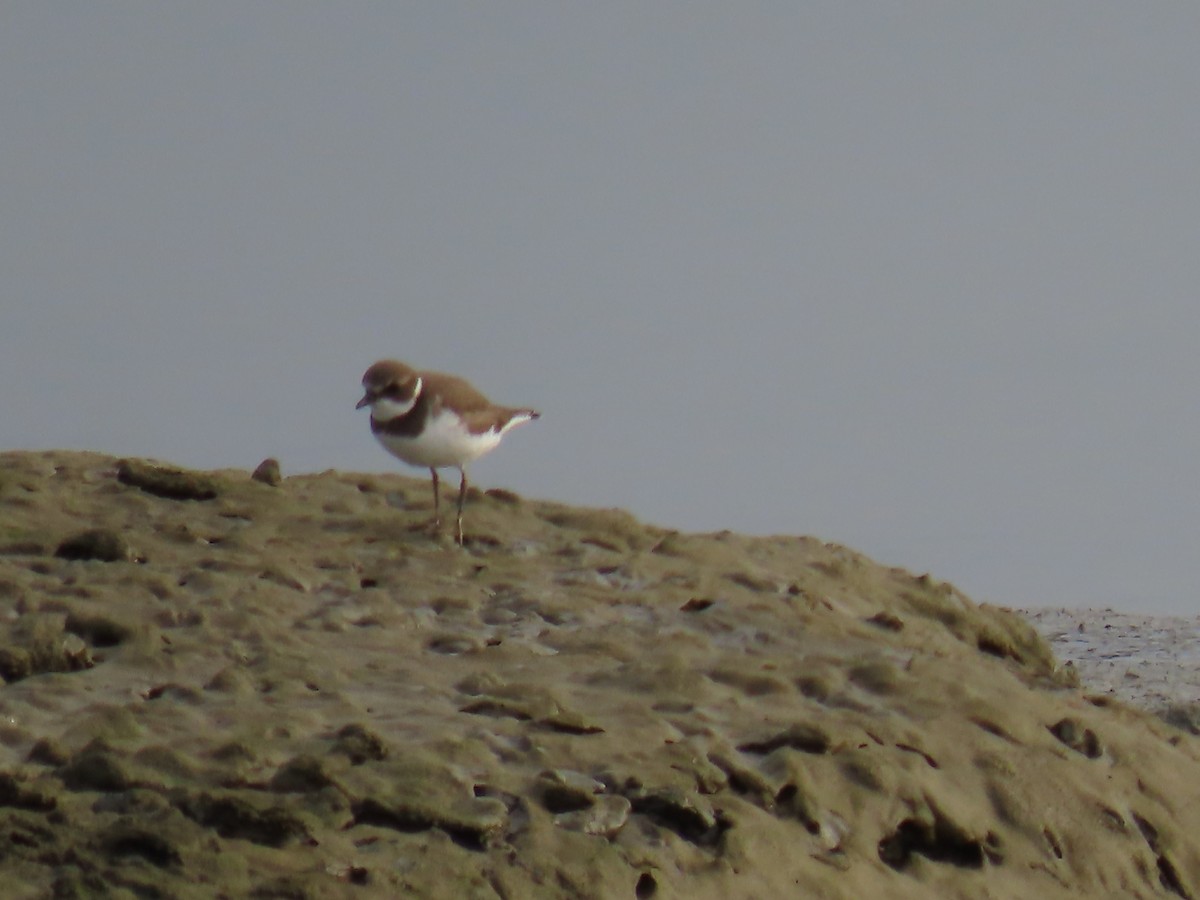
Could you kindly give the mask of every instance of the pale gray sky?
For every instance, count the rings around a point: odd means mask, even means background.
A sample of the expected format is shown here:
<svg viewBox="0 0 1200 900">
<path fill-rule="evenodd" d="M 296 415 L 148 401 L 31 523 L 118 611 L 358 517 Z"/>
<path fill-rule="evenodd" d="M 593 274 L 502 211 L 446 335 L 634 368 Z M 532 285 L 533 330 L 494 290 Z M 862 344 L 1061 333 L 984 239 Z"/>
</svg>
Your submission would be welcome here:
<svg viewBox="0 0 1200 900">
<path fill-rule="evenodd" d="M 1200 377 L 1200 178 L 1200 5 L 1111 2 L 899 3 L 523 2 L 423 3 L 211 2 L 187 4 L 7 0 L 0 20 L 0 447 L 84 449 L 156 457 L 195 467 L 248 466 L 275 454 L 287 471 L 403 469 L 371 440 L 365 414 L 354 410 L 362 370 L 380 356 L 463 373 L 498 401 L 539 406 L 545 414 L 474 467 L 475 482 L 567 502 L 628 508 L 646 520 L 680 529 L 813 534 L 954 582 L 977 599 L 1009 605 L 1106 605 L 1154 611 L 1200 611 L 1200 423 L 1193 394 Z"/>
</svg>

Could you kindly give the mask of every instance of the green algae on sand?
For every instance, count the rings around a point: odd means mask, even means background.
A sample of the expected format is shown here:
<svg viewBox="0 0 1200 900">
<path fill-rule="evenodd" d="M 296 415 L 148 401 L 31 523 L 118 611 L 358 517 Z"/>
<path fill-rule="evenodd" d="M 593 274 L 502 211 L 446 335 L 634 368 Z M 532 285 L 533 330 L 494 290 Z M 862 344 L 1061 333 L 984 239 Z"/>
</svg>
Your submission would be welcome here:
<svg viewBox="0 0 1200 900">
<path fill-rule="evenodd" d="M 473 495 L 473 533 L 462 550 L 419 529 L 429 510 L 423 483 L 398 476 L 336 473 L 257 480 L 241 469 L 203 473 L 84 452 L 0 453 L 0 846 L 0 883 L 19 886 L 11 896 L 675 898 L 807 896 L 827 898 L 1200 897 L 1200 761 L 1195 738 L 1140 711 L 1085 695 L 1029 625 L 1007 611 L 974 604 L 949 585 L 886 566 L 813 538 L 679 533 L 645 525 L 621 510 L 584 510 L 493 491 Z M 120 536 L 131 552 L 55 552 L 88 529 Z"/>
</svg>

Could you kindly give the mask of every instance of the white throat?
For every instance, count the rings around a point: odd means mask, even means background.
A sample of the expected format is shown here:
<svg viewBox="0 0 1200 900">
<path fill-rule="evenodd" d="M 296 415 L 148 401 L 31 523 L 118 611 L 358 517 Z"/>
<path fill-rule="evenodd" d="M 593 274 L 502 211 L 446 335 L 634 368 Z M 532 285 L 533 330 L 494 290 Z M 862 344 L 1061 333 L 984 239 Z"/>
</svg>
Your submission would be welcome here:
<svg viewBox="0 0 1200 900">
<path fill-rule="evenodd" d="M 419 399 L 423 385 L 422 379 L 418 377 L 414 386 L 413 396 L 408 400 L 402 402 L 383 397 L 379 397 L 371 403 L 372 417 L 379 422 L 387 422 L 405 415 L 412 411 Z"/>
</svg>

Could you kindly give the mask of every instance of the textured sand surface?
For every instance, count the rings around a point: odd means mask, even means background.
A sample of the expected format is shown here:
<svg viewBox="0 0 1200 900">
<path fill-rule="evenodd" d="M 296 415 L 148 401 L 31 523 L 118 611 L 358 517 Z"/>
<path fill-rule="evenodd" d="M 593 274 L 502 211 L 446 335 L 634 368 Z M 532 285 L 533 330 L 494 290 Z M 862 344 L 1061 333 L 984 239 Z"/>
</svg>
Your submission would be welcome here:
<svg viewBox="0 0 1200 900">
<path fill-rule="evenodd" d="M 242 471 L 174 474 L 89 453 L 0 453 L 0 826 L 0 881 L 7 897 L 702 898 L 779 897 L 914 898 L 1195 897 L 1200 886 L 1200 750 L 1192 734 L 1078 684 L 1025 618 L 974 603 L 938 580 L 880 566 L 849 550 L 808 538 L 681 534 L 645 526 L 621 511 L 576 509 L 495 492 L 470 497 L 465 550 L 427 533 L 428 483 L 396 476 L 327 473 L 265 483 Z"/>
</svg>

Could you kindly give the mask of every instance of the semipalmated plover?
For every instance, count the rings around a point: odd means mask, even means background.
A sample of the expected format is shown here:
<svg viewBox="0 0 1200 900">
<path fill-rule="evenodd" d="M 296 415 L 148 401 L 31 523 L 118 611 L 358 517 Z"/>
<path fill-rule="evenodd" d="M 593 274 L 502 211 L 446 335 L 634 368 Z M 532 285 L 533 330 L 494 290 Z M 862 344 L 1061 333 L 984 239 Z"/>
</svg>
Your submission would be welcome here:
<svg viewBox="0 0 1200 900">
<path fill-rule="evenodd" d="M 371 431 L 387 451 L 409 464 L 429 468 L 432 477 L 435 529 L 440 526 L 438 467 L 455 467 L 461 474 L 456 520 L 456 541 L 463 544 L 462 513 L 468 482 L 466 465 L 498 446 L 505 432 L 518 425 L 537 418 L 541 415 L 533 409 L 496 406 L 464 379 L 448 374 L 415 370 L 400 361 L 384 360 L 372 365 L 361 378 L 365 393 L 355 408 L 371 407 Z"/>
</svg>

